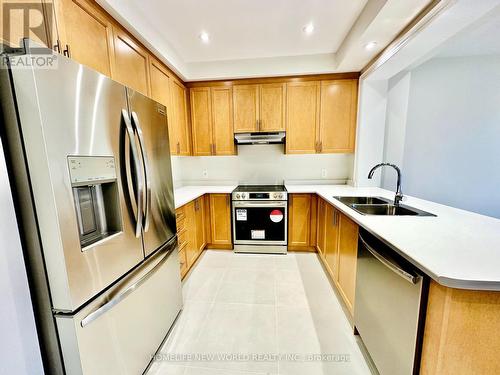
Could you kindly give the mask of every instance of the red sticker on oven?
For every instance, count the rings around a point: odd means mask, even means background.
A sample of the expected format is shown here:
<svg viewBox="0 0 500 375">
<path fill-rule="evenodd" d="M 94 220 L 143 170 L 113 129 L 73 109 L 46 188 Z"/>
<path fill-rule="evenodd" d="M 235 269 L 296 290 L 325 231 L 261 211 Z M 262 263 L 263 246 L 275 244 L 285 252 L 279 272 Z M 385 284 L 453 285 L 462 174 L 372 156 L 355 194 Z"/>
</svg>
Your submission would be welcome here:
<svg viewBox="0 0 500 375">
<path fill-rule="evenodd" d="M 276 209 L 271 211 L 270 216 L 271 221 L 272 221 L 275 223 L 281 222 L 283 219 L 283 214 L 280 210 L 276 210 Z"/>
</svg>

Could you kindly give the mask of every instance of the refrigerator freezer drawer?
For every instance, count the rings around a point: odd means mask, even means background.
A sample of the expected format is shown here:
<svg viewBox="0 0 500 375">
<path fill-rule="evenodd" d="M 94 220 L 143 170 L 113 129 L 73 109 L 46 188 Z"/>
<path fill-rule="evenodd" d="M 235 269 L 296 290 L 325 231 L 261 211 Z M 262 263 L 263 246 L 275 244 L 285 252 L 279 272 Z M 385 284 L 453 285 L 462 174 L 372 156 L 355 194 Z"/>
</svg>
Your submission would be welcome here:
<svg viewBox="0 0 500 375">
<path fill-rule="evenodd" d="M 141 374 L 147 366 L 172 325 L 182 306 L 182 299 L 179 269 L 179 260 L 176 246 L 170 251 L 160 251 L 137 270 L 135 270 L 104 296 L 72 316 L 55 316 L 60 339 L 66 371 L 67 375 L 80 374 L 121 374 Z"/>
</svg>

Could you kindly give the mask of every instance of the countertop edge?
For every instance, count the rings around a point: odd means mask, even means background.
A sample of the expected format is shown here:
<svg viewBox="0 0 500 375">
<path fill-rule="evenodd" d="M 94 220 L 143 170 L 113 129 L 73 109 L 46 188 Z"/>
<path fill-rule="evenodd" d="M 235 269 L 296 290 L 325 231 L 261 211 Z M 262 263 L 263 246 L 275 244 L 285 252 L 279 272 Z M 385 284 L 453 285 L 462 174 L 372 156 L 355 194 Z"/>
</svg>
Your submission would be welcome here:
<svg viewBox="0 0 500 375">
<path fill-rule="evenodd" d="M 325 200 L 371 234 L 378 238 L 420 270 L 436 282 L 443 286 L 451 288 L 471 290 L 482 291 L 500 291 L 500 281 L 477 280 L 469 279 L 462 279 L 438 275 L 430 270 L 426 267 L 418 262 L 406 252 L 393 244 L 381 235 L 377 233 L 359 221 L 353 213 L 356 213 L 353 209 L 329 196 L 325 196 L 323 192 L 319 189 L 311 186 L 295 185 L 285 185 L 288 191 L 290 187 L 289 194 L 315 194 Z"/>
</svg>

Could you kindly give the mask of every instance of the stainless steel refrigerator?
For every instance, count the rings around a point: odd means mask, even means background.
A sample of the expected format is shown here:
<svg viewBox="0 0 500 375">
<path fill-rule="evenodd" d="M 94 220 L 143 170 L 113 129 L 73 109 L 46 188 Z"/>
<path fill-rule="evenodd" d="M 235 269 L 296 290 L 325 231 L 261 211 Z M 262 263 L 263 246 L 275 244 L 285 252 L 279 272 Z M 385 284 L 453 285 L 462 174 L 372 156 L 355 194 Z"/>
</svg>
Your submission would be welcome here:
<svg viewBox="0 0 500 375">
<path fill-rule="evenodd" d="M 18 224 L 21 230 L 41 348 L 47 373 L 88 374 L 139 374 L 143 372 L 165 337 L 181 308 L 182 302 L 166 110 L 164 106 L 94 71 L 59 55 L 56 69 L 20 68 L 1 69 L 0 75 L 2 126 L 1 135 L 7 156 Z M 24 51 L 16 56 L 29 56 L 30 48 L 26 41 Z"/>
</svg>

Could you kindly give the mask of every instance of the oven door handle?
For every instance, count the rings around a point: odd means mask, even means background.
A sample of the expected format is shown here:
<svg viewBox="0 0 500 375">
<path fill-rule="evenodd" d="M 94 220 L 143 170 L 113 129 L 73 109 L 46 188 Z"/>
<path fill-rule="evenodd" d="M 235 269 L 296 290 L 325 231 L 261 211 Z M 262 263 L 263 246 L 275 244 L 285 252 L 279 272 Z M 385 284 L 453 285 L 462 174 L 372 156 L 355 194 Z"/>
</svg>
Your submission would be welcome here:
<svg viewBox="0 0 500 375">
<path fill-rule="evenodd" d="M 287 201 L 280 201 L 260 202 L 245 202 L 233 201 L 233 206 L 242 208 L 249 207 L 287 207 Z"/>
</svg>

